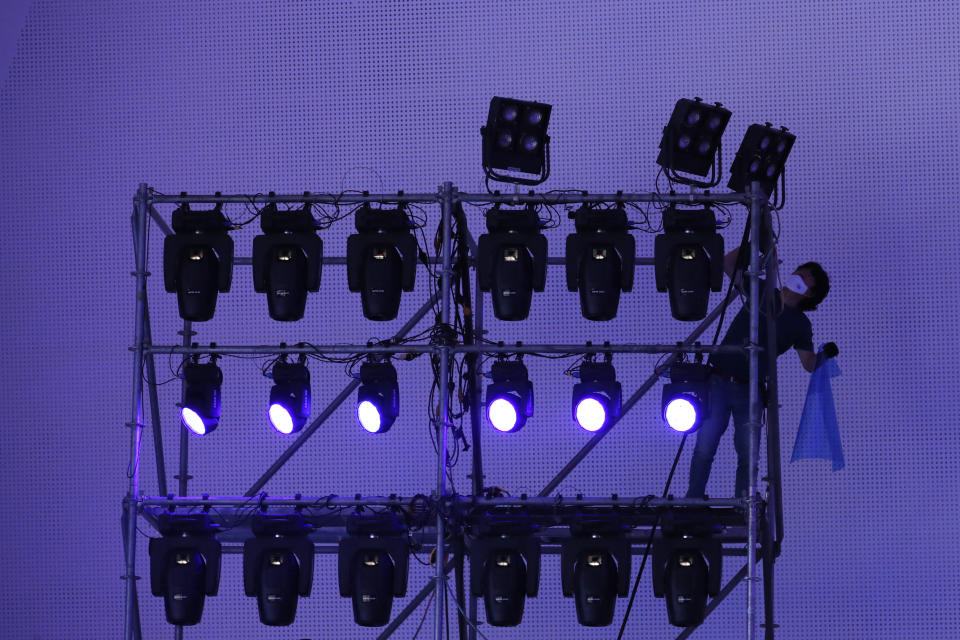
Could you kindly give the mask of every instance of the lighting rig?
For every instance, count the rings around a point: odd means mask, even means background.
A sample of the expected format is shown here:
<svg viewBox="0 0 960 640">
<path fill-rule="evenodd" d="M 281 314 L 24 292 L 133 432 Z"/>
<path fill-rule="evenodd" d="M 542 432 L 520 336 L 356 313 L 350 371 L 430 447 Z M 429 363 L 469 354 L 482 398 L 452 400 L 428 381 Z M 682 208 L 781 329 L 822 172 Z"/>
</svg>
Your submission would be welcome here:
<svg viewBox="0 0 960 640">
<path fill-rule="evenodd" d="M 602 321 L 613 319 L 617 313 L 621 291 L 632 291 L 634 276 L 635 252 L 635 240 L 629 232 L 629 225 L 625 211 L 622 206 L 611 209 L 603 209 L 585 205 L 568 215 L 575 220 L 576 233 L 567 236 L 565 258 L 567 287 L 570 292 L 579 290 L 582 315 L 589 320 Z"/>
<path fill-rule="evenodd" d="M 585 517 L 581 520 L 570 523 L 570 537 L 561 544 L 561 581 L 563 596 L 574 597 L 578 622 L 585 626 L 607 626 L 612 622 L 617 598 L 629 595 L 631 554 L 629 539 L 625 536 L 626 528 L 615 518 Z"/>
<path fill-rule="evenodd" d="M 480 290 L 485 292 L 492 291 L 492 302 L 495 316 L 499 319 L 513 321 L 526 319 L 529 314 L 533 291 L 541 292 L 545 289 L 547 254 L 547 244 L 545 236 L 540 231 L 540 221 L 533 204 L 519 209 L 502 208 L 499 204 L 485 214 L 488 233 L 480 235 L 478 242 L 477 280 Z"/>
<path fill-rule="evenodd" d="M 409 557 L 408 544 L 403 536 L 405 528 L 393 513 L 362 514 L 356 513 L 348 517 L 346 521 L 348 536 L 340 541 L 338 556 L 339 595 L 352 598 L 355 622 L 362 626 L 384 626 L 389 620 L 394 597 L 403 597 L 406 591 Z"/>
<path fill-rule="evenodd" d="M 692 99 L 682 98 L 676 104 L 668 124 L 663 131 L 657 163 L 663 167 L 671 181 L 707 188 L 719 185 L 720 177 L 716 167 L 720 165 L 721 141 L 723 133 L 732 113 L 717 102 L 712 105 L 705 104 L 700 97 Z M 711 172 L 711 180 L 704 182 L 681 176 L 678 172 L 704 176 Z"/>
<path fill-rule="evenodd" d="M 481 128 L 483 169 L 487 178 L 503 182 L 527 185 L 536 185 L 545 181 L 550 174 L 549 139 L 546 133 L 552 107 L 546 104 L 499 97 L 494 97 L 490 102 L 487 125 Z M 525 178 L 502 173 L 497 170 L 518 172 L 537 175 L 537 178 Z"/>
<path fill-rule="evenodd" d="M 727 187 L 738 192 L 743 192 L 750 183 L 756 181 L 761 183 L 761 187 L 768 196 L 774 191 L 778 180 L 783 174 L 785 162 L 791 150 L 796 138 L 786 127 L 775 128 L 768 122 L 763 125 L 754 124 L 749 127 L 742 141 L 731 168 Z"/>
<path fill-rule="evenodd" d="M 180 413 L 181 422 L 188 430 L 197 435 L 203 436 L 215 430 L 219 424 L 221 413 L 221 400 L 222 372 L 216 363 L 217 356 L 212 355 L 207 363 L 199 363 L 199 355 L 184 363 L 182 374 L 185 383 Z"/>
<path fill-rule="evenodd" d="M 699 428 L 709 411 L 709 383 L 710 367 L 701 363 L 675 363 L 669 370 L 670 383 L 664 385 L 661 398 L 663 421 L 671 428 L 680 432 L 694 432 Z"/>
<path fill-rule="evenodd" d="M 280 433 L 288 435 L 299 432 L 304 426 L 311 412 L 311 395 L 309 371 L 305 365 L 306 355 L 301 355 L 297 362 L 287 362 L 286 355 L 282 355 L 272 368 L 271 375 L 274 383 L 270 391 L 268 414 L 269 423 Z"/>
<path fill-rule="evenodd" d="M 533 416 L 533 387 L 526 368 L 519 356 L 516 361 L 498 360 L 492 364 L 490 374 L 493 382 L 487 387 L 486 394 L 487 416 L 491 425 L 500 432 L 515 432 L 522 428 L 529 417 Z"/>
<path fill-rule="evenodd" d="M 380 361 L 369 360 L 361 365 L 359 375 L 361 382 L 357 396 L 357 415 L 359 424 L 369 433 L 387 433 L 399 415 L 399 390 L 396 370 L 389 360 Z"/>
<path fill-rule="evenodd" d="M 358 232 L 349 236 L 347 242 L 347 270 L 349 291 L 361 293 L 363 313 L 366 318 L 380 321 L 393 320 L 397 316 L 401 299 L 401 291 L 412 291 L 414 287 L 418 252 L 416 239 L 412 232 L 413 227 L 401 204 L 397 209 L 374 209 L 368 204 L 362 204 L 355 214 L 355 225 Z"/>
<path fill-rule="evenodd" d="M 186 321 L 208 321 L 214 316 L 218 292 L 228 292 L 231 286 L 234 244 L 227 231 L 233 226 L 222 213 L 222 202 L 208 210 L 192 210 L 188 203 L 181 203 L 173 213 L 172 222 L 173 234 L 165 237 L 163 254 L 165 290 L 177 294 L 179 314 Z"/>
<path fill-rule="evenodd" d="M 261 227 L 264 233 L 255 237 L 253 243 L 253 274 L 254 290 L 259 293 L 267 293 L 269 317 L 279 321 L 295 321 L 303 318 L 308 291 L 317 292 L 320 286 L 323 245 L 315 230 L 316 224 L 311 212 L 311 205 L 305 202 L 300 209 L 280 210 L 276 203 L 269 203 L 261 210 L 260 217 Z"/>
<path fill-rule="evenodd" d="M 661 528 L 662 532 L 654 541 L 652 559 L 652 575 L 654 596 L 660 598 L 666 598 L 668 620 L 673 626 L 684 627 L 696 626 L 703 622 L 708 596 L 715 597 L 720 593 L 722 574 L 722 546 L 720 540 L 711 533 L 711 521 L 702 514 L 700 520 L 683 525 L 673 522 L 673 518 L 665 518 Z"/>
<path fill-rule="evenodd" d="M 166 619 L 170 624 L 186 626 L 200 623 L 206 596 L 217 596 L 220 577 L 221 546 L 214 536 L 215 529 L 206 513 L 187 515 L 162 514 L 158 519 L 157 528 L 161 534 L 161 538 L 150 538 L 149 543 L 151 593 L 156 597 L 163 597 Z"/>
<path fill-rule="evenodd" d="M 246 540 L 243 546 L 243 574 L 245 595 L 257 598 L 260 621 L 267 626 L 286 626 L 292 624 L 296 615 L 298 597 L 309 597 L 313 581 L 314 543 L 306 536 L 311 529 L 299 513 L 287 515 L 271 515 L 260 513 L 252 519 L 251 526 L 254 536 Z"/>
<path fill-rule="evenodd" d="M 701 320 L 706 316 L 710 291 L 722 291 L 723 281 L 724 241 L 716 231 L 716 220 L 712 209 L 680 209 L 672 205 L 663 211 L 663 223 L 664 233 L 655 237 L 655 275 L 657 291 L 669 293 L 671 312 L 674 318 L 683 321 Z"/>
<path fill-rule="evenodd" d="M 485 521 L 480 523 L 473 537 L 469 539 L 471 575 L 471 591 L 474 596 L 483 598 L 487 621 L 493 626 L 516 626 L 521 624 L 526 597 L 537 597 L 539 584 L 541 547 L 540 540 L 532 535 L 537 529 L 536 525 L 524 518 L 491 516 Z"/>
</svg>

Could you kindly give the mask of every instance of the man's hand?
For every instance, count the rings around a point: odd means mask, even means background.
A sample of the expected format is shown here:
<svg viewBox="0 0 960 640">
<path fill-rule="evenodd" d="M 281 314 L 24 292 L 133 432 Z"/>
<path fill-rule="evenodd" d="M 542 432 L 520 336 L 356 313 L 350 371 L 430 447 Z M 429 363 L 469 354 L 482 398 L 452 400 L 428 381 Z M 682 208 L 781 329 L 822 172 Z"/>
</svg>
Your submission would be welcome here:
<svg viewBox="0 0 960 640">
<path fill-rule="evenodd" d="M 829 342 L 824 345 L 823 349 L 823 353 L 826 358 L 832 358 L 837 356 L 839 352 L 837 345 L 833 342 Z"/>
</svg>

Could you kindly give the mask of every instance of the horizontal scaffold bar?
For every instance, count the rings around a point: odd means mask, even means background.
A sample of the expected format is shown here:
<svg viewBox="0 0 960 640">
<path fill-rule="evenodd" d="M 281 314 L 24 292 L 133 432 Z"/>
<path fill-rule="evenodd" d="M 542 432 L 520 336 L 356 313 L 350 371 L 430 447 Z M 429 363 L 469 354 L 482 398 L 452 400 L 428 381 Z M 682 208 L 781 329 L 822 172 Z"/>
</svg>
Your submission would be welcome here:
<svg viewBox="0 0 960 640">
<path fill-rule="evenodd" d="M 143 347 L 146 353 L 193 355 L 254 355 L 338 353 L 357 354 L 439 353 L 442 348 L 452 353 L 494 353 L 517 354 L 543 353 L 562 354 L 632 353 L 660 354 L 671 353 L 743 353 L 748 347 L 735 345 L 703 345 L 633 344 L 521 344 L 453 345 L 447 346 L 426 344 L 392 345 L 322 345 L 301 344 L 292 346 L 250 345 L 184 347 L 179 345 L 154 345 Z"/>
</svg>

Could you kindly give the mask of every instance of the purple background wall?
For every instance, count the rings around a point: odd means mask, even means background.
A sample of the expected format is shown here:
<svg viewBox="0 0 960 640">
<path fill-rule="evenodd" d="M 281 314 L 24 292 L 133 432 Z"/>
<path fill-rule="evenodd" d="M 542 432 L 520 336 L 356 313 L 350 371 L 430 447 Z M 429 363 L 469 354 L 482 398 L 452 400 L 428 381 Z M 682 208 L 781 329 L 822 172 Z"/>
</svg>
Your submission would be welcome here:
<svg viewBox="0 0 960 640">
<path fill-rule="evenodd" d="M 35 2 L 27 13 L 0 94 L 0 207 L 2 214 L 0 365 L 7 374 L 0 469 L 3 508 L 0 610 L 11 638 L 107 638 L 121 635 L 122 561 L 118 522 L 127 454 L 133 312 L 130 200 L 140 181 L 166 192 L 339 191 L 345 189 L 432 191 L 444 179 L 472 192 L 481 190 L 478 132 L 492 94 L 553 103 L 554 174 L 545 188 L 652 190 L 658 134 L 678 96 L 721 100 L 735 113 L 725 136 L 729 160 L 748 124 L 768 120 L 788 126 L 799 136 L 789 163 L 781 252 L 788 268 L 811 258 L 822 262 L 833 277 L 833 292 L 813 318 L 816 342 L 837 341 L 844 375 L 834 382 L 848 468 L 832 474 L 826 461 L 785 465 L 786 541 L 777 574 L 780 638 L 954 638 L 960 625 L 957 533 L 960 446 L 956 433 L 957 262 L 960 234 L 949 196 L 958 175 L 958 4 L 905 2 L 554 3 L 492 1 L 464 3 Z M 419 360 L 400 367 L 403 416 L 385 438 L 363 437 L 345 406 L 266 488 L 274 495 L 429 491 L 434 475 L 425 415 L 428 366 Z M 191 493 L 242 493 L 286 444 L 262 419 L 266 382 L 253 361 L 226 360 L 223 427 L 209 439 L 192 441 Z M 308 318 L 293 327 L 273 324 L 242 266 L 215 319 L 199 328 L 201 342 L 358 341 L 387 335 L 402 323 L 365 322 L 339 268 L 325 270 L 322 292 L 308 301 Z M 530 361 L 538 413 L 520 435 L 485 439 L 488 483 L 535 493 L 586 440 L 568 421 L 570 379 L 560 375 L 566 363 Z M 490 323 L 493 339 L 674 341 L 691 329 L 671 319 L 665 297 L 654 292 L 652 271 L 641 270 L 615 321 L 596 325 L 583 320 L 556 270 L 525 324 Z M 656 393 L 644 400 L 560 488 L 561 493 L 645 495 L 659 491 L 678 441 L 659 425 Z M 318 559 L 314 597 L 302 603 L 295 627 L 275 630 L 258 625 L 254 601 L 242 597 L 238 557 L 226 558 L 220 596 L 209 601 L 202 624 L 187 637 L 282 638 L 370 638 L 376 634 L 353 626 L 348 601 L 336 598 L 333 558 Z M 546 559 L 540 597 L 529 602 L 521 628 L 489 631 L 490 638 L 609 638 L 613 630 L 577 627 L 572 602 L 561 597 L 557 561 Z M 794 356 L 781 358 L 784 456 L 789 456 L 808 378 Z M 160 284 L 159 234 L 153 234 L 150 289 L 156 343 L 175 342 L 176 306 Z M 672 637 L 663 606 L 644 579 L 630 624 L 632 637 Z M 742 586 L 696 636 L 742 637 L 745 591 Z M 346 382 L 341 367 L 313 365 L 315 403 L 322 405 Z M 157 600 L 140 583 L 145 638 L 171 635 Z M 634 389 L 653 369 L 655 358 L 635 355 L 616 361 L 626 390 Z M 727 435 L 709 489 L 719 495 L 732 490 L 733 452 Z M 175 384 L 161 395 L 169 468 L 176 456 Z M 323 235 L 330 255 L 343 254 L 349 221 Z M 152 448 L 144 441 L 143 491 L 154 492 Z M 560 255 L 567 224 L 550 234 L 551 254 Z M 251 229 L 236 235 L 238 254 L 249 255 Z M 745 218 L 739 211 L 725 238 L 736 243 Z M 641 254 L 652 255 L 652 237 L 637 234 Z M 412 637 L 419 613 L 402 626 L 398 637 Z M 685 489 L 689 447 L 674 488 Z M 411 593 L 427 578 L 414 562 Z M 457 469 L 457 488 L 467 487 L 465 461 Z M 401 317 L 420 304 L 407 294 Z"/>
</svg>

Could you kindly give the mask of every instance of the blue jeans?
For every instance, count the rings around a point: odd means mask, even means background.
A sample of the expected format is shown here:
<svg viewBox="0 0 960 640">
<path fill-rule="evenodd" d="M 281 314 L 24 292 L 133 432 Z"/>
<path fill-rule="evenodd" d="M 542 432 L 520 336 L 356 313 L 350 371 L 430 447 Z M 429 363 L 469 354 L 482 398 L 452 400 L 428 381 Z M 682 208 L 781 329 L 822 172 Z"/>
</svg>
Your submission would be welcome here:
<svg viewBox="0 0 960 640">
<path fill-rule="evenodd" d="M 735 496 L 740 497 L 747 496 L 749 481 L 749 455 L 750 439 L 748 426 L 749 418 L 749 386 L 714 376 L 710 380 L 709 412 L 698 431 L 690 471 L 687 498 L 704 498 L 707 481 L 710 474 L 712 463 L 722 436 L 727 428 L 732 413 L 734 423 L 734 444 L 738 460 L 736 476 Z M 757 450 L 759 454 L 759 428 L 757 434 Z"/>
</svg>

